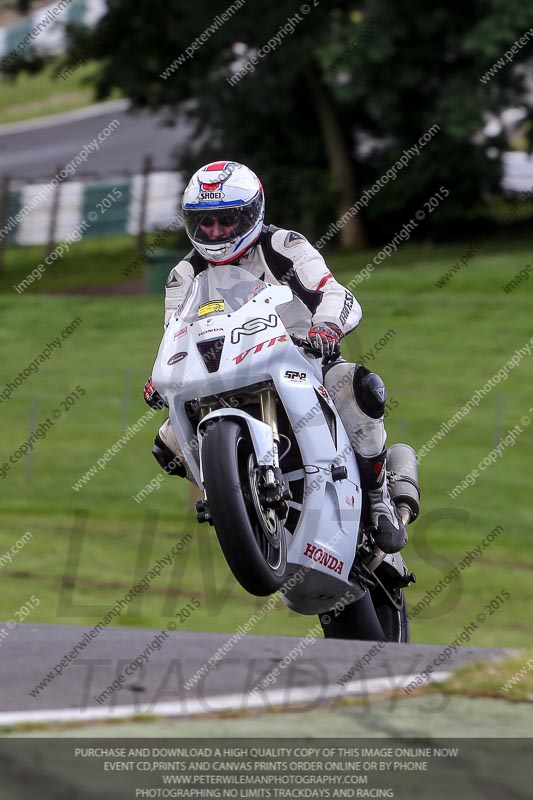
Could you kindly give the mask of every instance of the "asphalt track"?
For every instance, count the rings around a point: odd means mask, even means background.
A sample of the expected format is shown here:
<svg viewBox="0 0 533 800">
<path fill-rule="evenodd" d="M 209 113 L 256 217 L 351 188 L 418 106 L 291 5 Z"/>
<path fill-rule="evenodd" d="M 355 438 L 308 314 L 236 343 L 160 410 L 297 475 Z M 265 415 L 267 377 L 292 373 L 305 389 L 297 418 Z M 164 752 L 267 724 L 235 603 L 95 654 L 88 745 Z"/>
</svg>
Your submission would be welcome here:
<svg viewBox="0 0 533 800">
<path fill-rule="evenodd" d="M 0 661 L 0 726 L 25 722 L 93 721 L 126 718 L 140 714 L 154 714 L 170 718 L 259 710 L 299 708 L 316 708 L 324 701 L 348 695 L 361 695 L 403 688 L 444 652 L 446 645 L 387 644 L 375 649 L 370 659 L 372 643 L 319 639 L 310 644 L 296 638 L 245 635 L 230 645 L 225 655 L 210 669 L 204 667 L 218 649 L 230 642 L 232 634 L 208 633 L 163 632 L 166 638 L 160 638 L 161 650 L 150 653 L 148 663 L 126 676 L 125 671 L 130 663 L 145 651 L 160 631 L 128 628 L 103 628 L 64 669 L 53 670 L 90 628 L 41 624 L 19 624 L 2 642 L 2 657 Z M 471 660 L 494 661 L 509 654 L 510 650 L 462 647 L 434 668 L 434 677 L 441 678 Z M 30 693 L 47 674 L 61 672 L 33 697 Z M 99 703 L 97 699 L 121 674 L 123 678 L 114 692 Z M 300 644 L 300 653 L 291 659 L 288 654 Z M 370 663 L 354 665 L 366 656 Z M 264 680 L 264 690 L 252 692 Z M 272 672 L 276 667 L 279 673 L 273 678 Z M 203 666 L 205 672 L 194 677 Z M 342 685 L 340 680 L 350 672 Z"/>
<path fill-rule="evenodd" d="M 154 170 L 175 170 L 176 161 L 172 154 L 174 150 L 178 151 L 190 137 L 190 126 L 181 118 L 174 127 L 163 126 L 164 115 L 145 112 L 128 112 L 129 101 L 119 100 L 92 106 L 79 110 L 19 123 L 0 125 L 0 175 L 9 175 L 17 179 L 37 180 L 50 178 L 61 168 L 66 165 L 92 141 L 114 120 L 121 122 L 99 145 L 98 151 L 92 151 L 87 160 L 77 171 L 77 177 L 103 178 L 109 175 L 141 172 L 144 155 L 152 155 Z"/>
</svg>

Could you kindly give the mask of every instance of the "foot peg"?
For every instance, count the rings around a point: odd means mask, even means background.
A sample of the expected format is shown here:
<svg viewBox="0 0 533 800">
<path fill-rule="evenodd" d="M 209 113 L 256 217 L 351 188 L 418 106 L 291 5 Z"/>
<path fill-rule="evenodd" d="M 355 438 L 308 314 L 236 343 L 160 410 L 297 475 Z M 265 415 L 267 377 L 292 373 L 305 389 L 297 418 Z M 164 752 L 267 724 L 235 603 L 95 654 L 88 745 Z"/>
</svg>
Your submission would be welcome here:
<svg viewBox="0 0 533 800">
<path fill-rule="evenodd" d="M 196 515 L 198 523 L 210 522 L 208 523 L 213 526 L 212 520 L 206 501 L 202 500 L 198 500 L 195 505 L 197 514 Z"/>
</svg>

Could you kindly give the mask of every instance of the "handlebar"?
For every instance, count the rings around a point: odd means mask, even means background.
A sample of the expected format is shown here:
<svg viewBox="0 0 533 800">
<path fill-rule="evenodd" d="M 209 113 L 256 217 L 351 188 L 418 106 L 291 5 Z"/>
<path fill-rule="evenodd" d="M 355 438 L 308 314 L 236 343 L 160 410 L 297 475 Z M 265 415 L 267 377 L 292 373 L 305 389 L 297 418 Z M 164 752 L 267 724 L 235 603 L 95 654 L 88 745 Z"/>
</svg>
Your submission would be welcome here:
<svg viewBox="0 0 533 800">
<path fill-rule="evenodd" d="M 306 339 L 302 339 L 299 337 L 292 335 L 289 336 L 295 345 L 302 348 L 306 353 L 315 358 L 322 358 L 322 352 L 320 349 L 316 348 Z M 337 354 L 335 354 L 329 357 L 324 357 L 323 364 L 337 360 L 340 356 L 340 352 Z"/>
<path fill-rule="evenodd" d="M 293 335 L 289 335 L 291 339 L 296 346 L 300 347 L 306 351 L 310 355 L 316 358 L 322 357 L 322 352 L 316 348 L 312 346 L 308 340 Z"/>
</svg>

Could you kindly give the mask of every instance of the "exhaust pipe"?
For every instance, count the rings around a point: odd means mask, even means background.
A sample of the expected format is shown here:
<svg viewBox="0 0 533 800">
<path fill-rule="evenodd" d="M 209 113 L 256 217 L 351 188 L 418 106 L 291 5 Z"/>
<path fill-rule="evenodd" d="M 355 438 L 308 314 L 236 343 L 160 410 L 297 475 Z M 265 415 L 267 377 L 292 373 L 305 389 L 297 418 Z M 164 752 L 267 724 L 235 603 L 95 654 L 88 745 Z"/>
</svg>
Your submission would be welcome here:
<svg viewBox="0 0 533 800">
<path fill-rule="evenodd" d="M 387 470 L 390 495 L 398 508 L 406 524 L 414 521 L 418 517 L 420 509 L 420 491 L 418 481 L 418 471 L 415 451 L 408 445 L 402 443 L 391 445 L 387 450 Z"/>
</svg>

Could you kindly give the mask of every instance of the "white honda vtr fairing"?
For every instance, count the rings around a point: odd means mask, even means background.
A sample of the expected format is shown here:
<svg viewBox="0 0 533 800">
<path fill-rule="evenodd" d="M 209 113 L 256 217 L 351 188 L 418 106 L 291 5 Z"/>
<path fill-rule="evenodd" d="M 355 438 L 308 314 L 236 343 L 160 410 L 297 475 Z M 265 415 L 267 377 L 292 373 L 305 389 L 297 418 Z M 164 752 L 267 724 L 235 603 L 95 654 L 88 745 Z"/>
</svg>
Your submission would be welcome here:
<svg viewBox="0 0 533 800">
<path fill-rule="evenodd" d="M 281 589 L 284 603 L 299 614 L 321 614 L 329 624 L 323 625 L 326 636 L 408 641 L 408 627 L 403 589 L 412 580 L 400 554 L 386 555 L 376 548 L 361 518 L 362 498 L 358 466 L 344 426 L 322 382 L 321 356 L 305 341 L 289 335 L 282 321 L 283 307 L 294 297 L 289 286 L 267 284 L 242 268 L 233 266 L 224 268 L 210 267 L 195 276 L 182 307 L 175 313 L 165 331 L 152 374 L 154 385 L 168 404 L 170 421 L 187 465 L 205 499 L 197 504 L 198 521 L 212 523 L 229 566 L 242 588 L 255 595 L 266 595 Z M 388 450 L 392 497 L 408 521 L 417 517 L 418 505 L 414 452 L 406 445 L 395 445 Z"/>
</svg>

